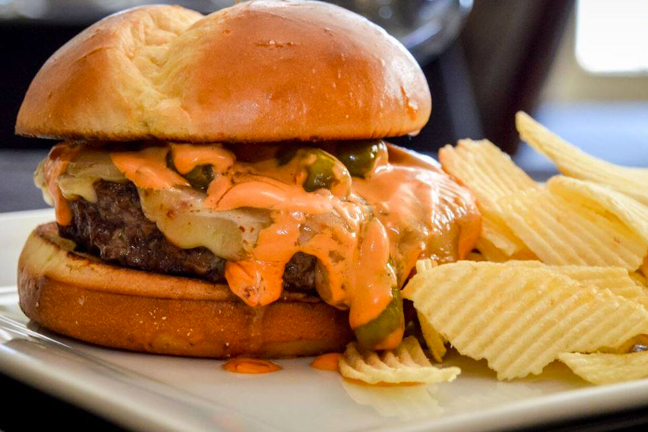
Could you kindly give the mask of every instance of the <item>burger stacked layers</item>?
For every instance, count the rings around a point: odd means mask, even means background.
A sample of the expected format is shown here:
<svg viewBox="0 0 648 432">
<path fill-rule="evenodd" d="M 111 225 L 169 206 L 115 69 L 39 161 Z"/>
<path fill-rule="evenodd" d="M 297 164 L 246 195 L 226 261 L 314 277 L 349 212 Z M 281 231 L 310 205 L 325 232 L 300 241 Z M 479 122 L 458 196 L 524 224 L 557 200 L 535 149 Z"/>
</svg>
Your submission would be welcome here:
<svg viewBox="0 0 648 432">
<path fill-rule="evenodd" d="M 474 246 L 482 225 L 472 194 L 443 173 L 434 161 L 389 144 L 380 138 L 417 132 L 428 119 L 431 108 L 429 90 L 418 64 L 397 41 L 363 18 L 335 6 L 316 2 L 251 1 L 205 17 L 182 8 L 162 6 L 137 8 L 102 20 L 73 39 L 48 61 L 32 83 L 18 117 L 17 133 L 66 140 L 56 145 L 37 170 L 36 182 L 56 211 L 57 223 L 39 227 L 28 240 L 19 263 L 20 306 L 31 319 L 55 331 L 102 345 L 169 354 L 221 357 L 248 355 L 271 357 L 314 354 L 342 349 L 353 336 L 367 349 L 392 349 L 402 340 L 405 322 L 400 291 L 420 257 L 446 263 L 464 257 Z"/>
</svg>

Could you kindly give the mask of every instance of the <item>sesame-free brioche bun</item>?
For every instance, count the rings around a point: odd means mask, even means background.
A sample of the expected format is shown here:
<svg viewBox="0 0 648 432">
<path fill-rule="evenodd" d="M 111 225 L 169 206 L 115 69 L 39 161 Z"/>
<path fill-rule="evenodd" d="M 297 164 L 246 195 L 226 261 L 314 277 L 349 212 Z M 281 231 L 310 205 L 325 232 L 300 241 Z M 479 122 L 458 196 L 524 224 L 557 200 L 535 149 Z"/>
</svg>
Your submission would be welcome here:
<svg viewBox="0 0 648 432">
<path fill-rule="evenodd" d="M 19 113 L 16 128 L 17 134 L 44 138 L 123 141 L 155 139 L 195 142 L 260 142 L 353 139 L 367 139 L 415 133 L 425 125 L 431 112 L 431 97 L 425 77 L 415 60 L 398 41 L 363 17 L 337 6 L 321 2 L 264 0 L 245 2 L 206 16 L 177 6 L 144 6 L 109 16 L 82 32 L 55 53 L 43 66 L 31 84 Z"/>
<path fill-rule="evenodd" d="M 103 346 L 155 353 L 188 356 L 222 358 L 237 356 L 271 357 L 304 356 L 342 350 L 354 337 L 348 323 L 348 313 L 334 308 L 316 298 L 296 293 L 286 293 L 282 299 L 262 308 L 250 308 L 235 296 L 226 285 L 215 285 L 201 280 L 157 274 L 109 265 L 93 257 L 72 252 L 73 242 L 58 237 L 56 223 L 38 226 L 27 240 L 19 260 L 18 288 L 21 308 L 29 318 L 46 328 L 71 337 Z"/>
</svg>

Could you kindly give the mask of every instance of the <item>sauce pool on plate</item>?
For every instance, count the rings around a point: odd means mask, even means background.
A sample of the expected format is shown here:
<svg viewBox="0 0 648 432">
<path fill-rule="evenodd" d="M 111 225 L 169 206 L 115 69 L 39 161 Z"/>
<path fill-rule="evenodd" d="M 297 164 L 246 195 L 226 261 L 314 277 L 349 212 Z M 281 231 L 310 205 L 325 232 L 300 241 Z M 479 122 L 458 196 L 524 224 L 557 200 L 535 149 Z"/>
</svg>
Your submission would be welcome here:
<svg viewBox="0 0 648 432">
<path fill-rule="evenodd" d="M 244 374 L 264 374 L 278 371 L 282 369 L 280 366 L 266 360 L 245 358 L 235 358 L 223 364 L 222 368 L 229 372 Z"/>
<path fill-rule="evenodd" d="M 311 362 L 310 366 L 315 369 L 327 371 L 339 371 L 339 361 L 342 355 L 338 353 L 327 353 L 317 357 Z"/>
</svg>

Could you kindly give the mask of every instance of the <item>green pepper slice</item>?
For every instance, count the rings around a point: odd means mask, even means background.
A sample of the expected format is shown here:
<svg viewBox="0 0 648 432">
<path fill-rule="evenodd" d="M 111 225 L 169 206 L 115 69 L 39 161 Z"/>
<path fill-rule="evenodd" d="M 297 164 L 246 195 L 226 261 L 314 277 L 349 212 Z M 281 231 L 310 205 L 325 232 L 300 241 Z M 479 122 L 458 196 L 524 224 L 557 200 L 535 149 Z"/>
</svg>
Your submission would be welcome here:
<svg viewBox="0 0 648 432">
<path fill-rule="evenodd" d="M 378 317 L 371 321 L 355 329 L 355 335 L 360 346 L 370 350 L 374 349 L 377 346 L 385 339 L 395 331 L 404 326 L 403 304 L 400 289 L 397 287 L 393 287 L 392 290 L 393 299 Z"/>
<path fill-rule="evenodd" d="M 190 184 L 194 188 L 205 192 L 214 178 L 214 173 L 212 165 L 199 165 L 193 168 L 192 170 L 185 174 L 179 173 L 173 162 L 173 159 L 171 151 L 169 151 L 166 158 L 167 166 L 182 175 Z"/>
<path fill-rule="evenodd" d="M 312 192 L 322 188 L 330 189 L 338 180 L 335 171 L 336 161 L 333 156 L 321 149 L 308 149 L 307 151 L 309 155 L 314 155 L 315 159 L 312 163 L 306 166 L 307 177 L 303 184 L 303 188 L 308 192 Z"/>
<path fill-rule="evenodd" d="M 193 187 L 204 192 L 208 188 L 210 183 L 214 180 L 214 174 L 212 165 L 198 165 L 186 174 L 183 175 L 191 185 Z"/>
<path fill-rule="evenodd" d="M 341 143 L 338 147 L 336 154 L 337 158 L 346 166 L 350 174 L 355 177 L 365 178 L 373 169 L 376 163 L 381 145 L 385 146 L 382 140 L 369 140 L 367 141 L 353 141 Z"/>
</svg>

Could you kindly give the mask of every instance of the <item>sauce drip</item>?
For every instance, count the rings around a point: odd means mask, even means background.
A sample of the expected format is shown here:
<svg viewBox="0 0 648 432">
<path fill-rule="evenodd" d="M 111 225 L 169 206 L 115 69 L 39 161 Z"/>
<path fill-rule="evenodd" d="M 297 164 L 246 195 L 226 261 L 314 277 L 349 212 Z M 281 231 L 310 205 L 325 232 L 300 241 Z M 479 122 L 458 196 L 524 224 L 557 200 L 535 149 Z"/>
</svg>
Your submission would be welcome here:
<svg viewBox="0 0 648 432">
<path fill-rule="evenodd" d="M 224 363 L 222 367 L 225 371 L 242 374 L 264 374 L 278 371 L 282 369 L 280 366 L 266 360 L 246 358 L 236 358 Z"/>
<path fill-rule="evenodd" d="M 56 220 L 59 225 L 66 226 L 70 224 L 72 219 L 72 213 L 69 205 L 62 193 L 59 186 L 59 177 L 65 173 L 69 162 L 78 154 L 80 147 L 71 143 L 65 142 L 54 146 L 49 153 L 44 165 L 44 175 L 47 189 L 53 200 L 55 208 Z"/>
<path fill-rule="evenodd" d="M 328 353 L 319 356 L 314 359 L 310 364 L 311 367 L 315 369 L 327 371 L 339 371 L 339 362 L 342 355 L 339 353 Z"/>
<path fill-rule="evenodd" d="M 263 306 L 271 303 L 277 300 L 281 294 L 282 290 L 284 266 L 271 261 L 244 260 L 240 261 L 227 261 L 225 268 L 225 276 L 228 281 L 236 281 L 236 284 L 230 284 L 230 290 L 250 306 Z"/>
</svg>

